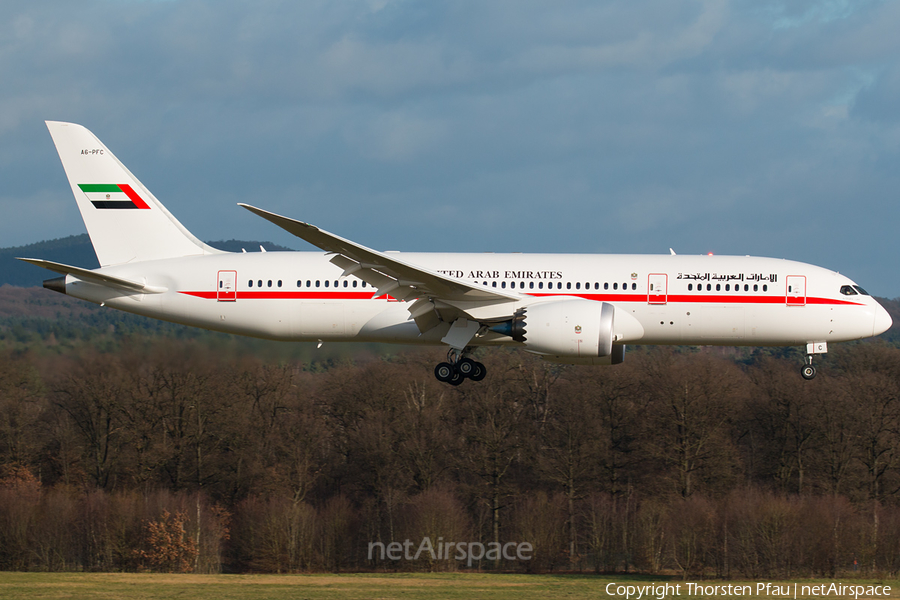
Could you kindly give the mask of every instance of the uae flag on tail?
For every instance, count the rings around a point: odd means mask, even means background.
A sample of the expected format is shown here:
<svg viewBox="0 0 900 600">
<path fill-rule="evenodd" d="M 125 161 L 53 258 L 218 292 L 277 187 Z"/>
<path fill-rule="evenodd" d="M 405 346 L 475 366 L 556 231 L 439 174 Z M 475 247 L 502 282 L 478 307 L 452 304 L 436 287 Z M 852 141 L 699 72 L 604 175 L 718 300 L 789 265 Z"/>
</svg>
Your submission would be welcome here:
<svg viewBox="0 0 900 600">
<path fill-rule="evenodd" d="M 150 208 L 128 184 L 79 184 L 80 189 L 97 209 L 146 209 Z"/>
</svg>

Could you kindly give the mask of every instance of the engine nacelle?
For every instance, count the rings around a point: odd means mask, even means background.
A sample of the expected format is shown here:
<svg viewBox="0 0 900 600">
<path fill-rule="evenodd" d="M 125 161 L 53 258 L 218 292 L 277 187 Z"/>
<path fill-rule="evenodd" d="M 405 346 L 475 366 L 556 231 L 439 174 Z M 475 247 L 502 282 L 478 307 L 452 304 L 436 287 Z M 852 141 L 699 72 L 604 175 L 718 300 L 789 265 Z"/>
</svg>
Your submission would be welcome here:
<svg viewBox="0 0 900 600">
<path fill-rule="evenodd" d="M 615 306 L 609 304 L 577 298 L 571 298 L 532 304 L 525 309 L 523 328 L 523 341 L 528 351 L 540 354 L 561 357 L 606 357 L 613 354 Z"/>
</svg>

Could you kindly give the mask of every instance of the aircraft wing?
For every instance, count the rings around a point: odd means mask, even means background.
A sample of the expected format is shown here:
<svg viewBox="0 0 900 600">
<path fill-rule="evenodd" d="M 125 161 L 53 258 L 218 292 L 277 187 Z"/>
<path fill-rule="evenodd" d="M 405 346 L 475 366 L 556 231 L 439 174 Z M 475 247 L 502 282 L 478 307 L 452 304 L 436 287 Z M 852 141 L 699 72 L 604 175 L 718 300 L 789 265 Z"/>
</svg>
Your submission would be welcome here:
<svg viewBox="0 0 900 600">
<path fill-rule="evenodd" d="M 485 288 L 449 277 L 433 271 L 414 265 L 332 234 L 313 225 L 282 216 L 245 204 L 239 205 L 323 250 L 348 260 L 331 261 L 345 269 L 345 275 L 353 274 L 366 281 L 366 271 L 373 271 L 388 277 L 391 281 L 378 286 L 377 296 L 388 293 L 397 298 L 426 296 L 451 301 L 467 301 L 506 302 L 521 299 L 518 295 Z"/>
<path fill-rule="evenodd" d="M 387 294 L 402 300 L 418 299 L 409 308 L 411 314 L 423 332 L 435 324 L 426 317 L 434 309 L 449 308 L 455 303 L 463 303 L 468 306 L 513 302 L 520 299 L 518 295 L 478 286 L 452 278 L 355 243 L 310 224 L 275 214 L 253 206 L 241 203 L 239 205 L 319 248 L 335 255 L 330 262 L 344 269 L 343 276 L 354 275 L 376 288 L 375 297 Z M 444 317 L 454 318 L 448 314 Z"/>
<path fill-rule="evenodd" d="M 167 288 L 156 287 L 87 269 L 41 259 L 25 258 L 16 259 L 65 275 L 72 275 L 83 281 L 114 288 L 133 293 L 161 293 L 167 291 Z"/>
</svg>

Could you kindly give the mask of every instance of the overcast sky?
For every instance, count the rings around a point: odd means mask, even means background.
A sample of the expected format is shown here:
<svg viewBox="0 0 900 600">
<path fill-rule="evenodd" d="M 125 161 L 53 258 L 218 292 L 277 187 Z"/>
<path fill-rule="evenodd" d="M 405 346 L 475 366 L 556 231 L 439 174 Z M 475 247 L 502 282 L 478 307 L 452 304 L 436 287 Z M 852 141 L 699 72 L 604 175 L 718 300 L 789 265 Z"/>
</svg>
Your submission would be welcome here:
<svg viewBox="0 0 900 600">
<path fill-rule="evenodd" d="M 75 121 L 91 129 L 184 224 L 201 239 L 264 239 L 305 250 L 312 248 L 234 204 L 246 202 L 305 221 L 380 250 L 616 253 L 745 254 L 791 258 L 839 270 L 879 296 L 900 297 L 900 205 L 900 1 L 766 1 L 626 0 L 610 2 L 364 1 L 33 0 L 0 4 L 0 247 L 12 246 L 85 232 L 44 120 Z"/>
</svg>

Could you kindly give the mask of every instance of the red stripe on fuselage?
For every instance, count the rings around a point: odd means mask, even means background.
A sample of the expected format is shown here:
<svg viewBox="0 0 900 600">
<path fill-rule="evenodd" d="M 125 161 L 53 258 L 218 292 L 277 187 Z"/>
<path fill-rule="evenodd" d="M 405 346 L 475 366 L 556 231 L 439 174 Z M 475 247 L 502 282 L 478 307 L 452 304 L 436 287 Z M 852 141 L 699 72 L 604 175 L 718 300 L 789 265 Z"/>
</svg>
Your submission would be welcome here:
<svg viewBox="0 0 900 600">
<path fill-rule="evenodd" d="M 348 291 L 237 291 L 238 299 L 296 299 L 319 300 L 366 300 L 373 299 L 370 292 Z M 722 304 L 787 305 L 784 296 L 678 295 L 668 295 L 666 304 L 687 304 L 691 303 Z M 535 297 L 576 297 L 598 302 L 631 303 L 647 304 L 647 296 L 630 294 L 548 294 L 536 293 L 525 295 Z M 861 306 L 864 304 L 839 299 L 806 297 L 806 305 L 838 305 Z M 217 291 L 182 291 L 178 293 L 205 299 L 217 299 Z M 381 296 L 375 299 L 394 300 L 388 296 Z M 663 302 L 654 306 L 665 306 Z"/>
<path fill-rule="evenodd" d="M 304 292 L 306 291 L 238 291 L 236 296 L 240 299 L 308 299 L 313 300 L 317 299 L 340 300 L 367 300 L 372 299 L 372 292 L 353 292 L 349 291 L 345 292 L 341 291 L 334 292 L 316 291 Z M 182 291 L 178 293 L 205 299 L 217 299 L 217 291 L 194 291 L 192 292 Z M 381 296 L 382 300 L 387 297 Z"/>
</svg>

